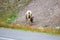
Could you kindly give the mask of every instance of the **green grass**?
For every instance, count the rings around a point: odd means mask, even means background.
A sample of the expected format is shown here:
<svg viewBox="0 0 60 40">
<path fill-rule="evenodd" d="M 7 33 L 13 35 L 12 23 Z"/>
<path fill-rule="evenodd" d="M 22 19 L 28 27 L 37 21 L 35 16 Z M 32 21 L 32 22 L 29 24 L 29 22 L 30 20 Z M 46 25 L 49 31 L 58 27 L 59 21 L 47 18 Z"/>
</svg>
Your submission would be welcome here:
<svg viewBox="0 0 60 40">
<path fill-rule="evenodd" d="M 4 11 L 0 12 L 0 22 L 11 23 L 13 23 L 11 22 L 17 18 L 16 14 L 18 14 L 18 12 L 22 10 L 31 0 L 22 0 L 21 4 L 22 4 L 24 5 L 17 8 L 16 4 L 17 6 L 18 4 L 18 2 L 16 2 L 13 6 L 12 4 L 11 8 L 9 4 L 4 6 L 2 5 L 1 4 L 0 8 Z"/>
<path fill-rule="evenodd" d="M 0 20 L 1 18 L 0 22 L 11 23 L 12 23 L 13 20 L 16 19 L 17 15 L 16 17 L 16 13 L 18 13 L 18 11 L 16 9 L 12 11 L 10 10 L 3 12 L 0 16 Z M 15 10 L 16 10 L 16 11 L 15 12 Z"/>
<path fill-rule="evenodd" d="M 6 23 L 10 23 L 8 24 L 12 23 L 12 21 L 16 19 L 16 15 L 11 15 L 10 17 L 3 21 Z"/>
</svg>

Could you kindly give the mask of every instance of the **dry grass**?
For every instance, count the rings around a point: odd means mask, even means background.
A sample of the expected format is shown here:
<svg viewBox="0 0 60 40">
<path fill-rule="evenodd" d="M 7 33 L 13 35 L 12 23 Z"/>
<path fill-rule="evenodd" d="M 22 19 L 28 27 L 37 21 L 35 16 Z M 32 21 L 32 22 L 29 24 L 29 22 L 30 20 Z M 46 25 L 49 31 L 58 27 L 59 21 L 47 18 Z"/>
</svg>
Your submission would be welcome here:
<svg viewBox="0 0 60 40">
<path fill-rule="evenodd" d="M 33 27 L 28 25 L 16 24 L 8 24 L 1 22 L 0 23 L 0 27 L 11 28 L 24 30 L 28 31 L 39 32 L 49 33 L 54 34 L 59 34 L 60 36 L 60 27 L 59 29 L 48 27 Z"/>
</svg>

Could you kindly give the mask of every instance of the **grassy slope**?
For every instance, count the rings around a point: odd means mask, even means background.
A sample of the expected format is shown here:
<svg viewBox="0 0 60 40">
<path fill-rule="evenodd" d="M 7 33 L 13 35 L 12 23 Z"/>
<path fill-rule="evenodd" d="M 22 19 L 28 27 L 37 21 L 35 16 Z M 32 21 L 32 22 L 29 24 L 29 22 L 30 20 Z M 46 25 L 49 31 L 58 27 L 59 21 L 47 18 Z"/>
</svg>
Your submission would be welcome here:
<svg viewBox="0 0 60 40">
<path fill-rule="evenodd" d="M 20 3 L 21 4 L 24 6 L 17 7 L 17 5 L 19 5 L 19 2 L 16 2 L 13 6 L 12 4 L 10 8 L 10 4 L 8 7 L 8 5 L 4 6 L 5 5 L 1 6 L 0 7 L 0 8 L 4 9 L 2 10 L 4 11 L 0 12 L 0 22 L 11 23 L 12 23 L 13 19 L 14 21 L 16 17 L 16 14 L 20 11 L 18 10 L 22 10 L 31 0 L 22 0 Z M 16 7 L 15 8 L 15 6 L 16 6 Z"/>
</svg>

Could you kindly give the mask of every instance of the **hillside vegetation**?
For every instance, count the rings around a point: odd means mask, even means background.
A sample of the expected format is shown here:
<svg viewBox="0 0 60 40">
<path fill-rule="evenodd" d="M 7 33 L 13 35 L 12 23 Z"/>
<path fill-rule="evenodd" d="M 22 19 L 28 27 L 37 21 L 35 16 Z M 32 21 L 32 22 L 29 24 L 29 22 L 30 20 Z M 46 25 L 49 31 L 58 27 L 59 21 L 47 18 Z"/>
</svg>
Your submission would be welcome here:
<svg viewBox="0 0 60 40">
<path fill-rule="evenodd" d="M 14 20 L 16 18 L 16 14 L 26 6 L 24 5 L 26 5 L 32 0 L 0 0 L 0 22 L 2 22 L 11 23 L 13 19 Z"/>
</svg>

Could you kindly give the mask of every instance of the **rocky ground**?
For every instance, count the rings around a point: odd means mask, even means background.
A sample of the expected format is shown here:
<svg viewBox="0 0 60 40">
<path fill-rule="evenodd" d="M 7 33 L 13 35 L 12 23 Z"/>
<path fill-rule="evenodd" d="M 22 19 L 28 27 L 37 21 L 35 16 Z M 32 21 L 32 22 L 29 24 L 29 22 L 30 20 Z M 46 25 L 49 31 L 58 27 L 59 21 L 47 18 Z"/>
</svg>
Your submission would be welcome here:
<svg viewBox="0 0 60 40">
<path fill-rule="evenodd" d="M 12 22 L 15 23 L 22 24 L 26 24 L 25 17 L 26 16 L 24 16 L 27 10 L 31 10 L 34 17 L 34 24 L 33 22 L 32 26 L 47 26 L 45 25 L 50 26 L 60 26 L 60 0 L 32 0 L 32 2 L 28 4 L 25 8 L 24 10 L 23 8 L 23 10 L 18 13 L 20 14 L 17 14 L 18 18 L 14 21 Z"/>
</svg>

